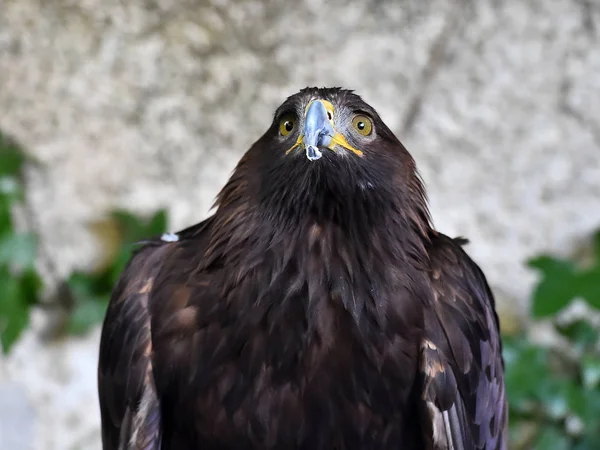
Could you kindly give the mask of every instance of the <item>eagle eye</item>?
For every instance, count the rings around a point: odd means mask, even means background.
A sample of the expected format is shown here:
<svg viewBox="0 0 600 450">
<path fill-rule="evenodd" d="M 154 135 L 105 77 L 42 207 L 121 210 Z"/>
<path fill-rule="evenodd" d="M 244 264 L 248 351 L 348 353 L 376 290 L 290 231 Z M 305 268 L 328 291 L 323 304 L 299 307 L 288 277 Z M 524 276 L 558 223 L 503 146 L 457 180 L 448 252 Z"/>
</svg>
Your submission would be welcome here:
<svg viewBox="0 0 600 450">
<path fill-rule="evenodd" d="M 355 130 L 360 134 L 364 136 L 369 136 L 372 132 L 373 124 L 370 118 L 362 114 L 358 114 L 352 119 L 352 124 Z"/>
<path fill-rule="evenodd" d="M 296 126 L 296 117 L 292 114 L 285 114 L 281 119 L 279 125 L 279 130 L 281 135 L 286 136 L 290 134 L 294 130 Z"/>
</svg>

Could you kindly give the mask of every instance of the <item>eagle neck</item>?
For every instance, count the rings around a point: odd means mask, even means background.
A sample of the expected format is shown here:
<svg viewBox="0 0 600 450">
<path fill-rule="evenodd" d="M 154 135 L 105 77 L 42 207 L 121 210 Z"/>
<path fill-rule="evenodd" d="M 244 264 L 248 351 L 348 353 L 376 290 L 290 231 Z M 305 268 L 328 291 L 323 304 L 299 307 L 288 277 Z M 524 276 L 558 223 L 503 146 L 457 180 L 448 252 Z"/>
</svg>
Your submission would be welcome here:
<svg viewBox="0 0 600 450">
<path fill-rule="evenodd" d="M 332 265 L 351 264 L 353 273 L 356 269 L 379 278 L 382 264 L 405 266 L 425 266 L 427 257 L 425 248 L 431 232 L 429 214 L 422 184 L 417 175 L 411 176 L 406 184 L 383 183 L 379 180 L 362 177 L 360 173 L 350 177 L 316 169 L 307 171 L 279 171 L 265 181 L 257 182 L 234 174 L 219 196 L 210 245 L 211 259 L 219 258 L 229 267 L 238 267 L 239 272 L 266 264 L 289 264 L 290 258 L 307 259 L 301 262 L 336 260 Z M 284 268 L 272 267 L 275 273 Z"/>
</svg>

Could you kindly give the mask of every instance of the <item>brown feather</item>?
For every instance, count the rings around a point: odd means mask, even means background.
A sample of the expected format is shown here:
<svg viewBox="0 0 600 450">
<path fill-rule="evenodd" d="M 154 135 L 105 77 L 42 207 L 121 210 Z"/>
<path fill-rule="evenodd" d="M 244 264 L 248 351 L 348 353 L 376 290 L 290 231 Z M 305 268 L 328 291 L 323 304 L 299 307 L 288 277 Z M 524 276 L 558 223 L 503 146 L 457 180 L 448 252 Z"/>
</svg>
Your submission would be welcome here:
<svg viewBox="0 0 600 450">
<path fill-rule="evenodd" d="M 441 449 L 432 432 L 446 432 L 444 445 L 462 435 L 453 448 L 503 450 L 506 419 L 500 344 L 493 300 L 481 271 L 454 242 L 432 229 L 424 189 L 411 156 L 370 106 L 348 90 L 310 88 L 286 100 L 276 112 L 272 126 L 246 153 L 217 198 L 214 216 L 179 233 L 177 242 L 152 241 L 133 257 L 114 292 L 104 325 L 100 356 L 99 385 L 105 450 L 118 448 L 119 437 L 131 439 L 132 433 L 151 429 L 150 418 L 159 417 L 160 433 L 143 443 L 163 450 L 206 449 Z M 301 150 L 285 154 L 297 136 L 280 137 L 278 119 L 287 114 L 302 115 L 310 99 L 321 96 L 334 104 L 340 116 L 357 111 L 372 117 L 377 136 L 368 141 L 347 133 L 350 144 L 362 150 L 363 157 L 326 151 L 318 162 L 308 161 Z M 155 393 L 154 416 L 140 404 L 147 392 Z"/>
</svg>

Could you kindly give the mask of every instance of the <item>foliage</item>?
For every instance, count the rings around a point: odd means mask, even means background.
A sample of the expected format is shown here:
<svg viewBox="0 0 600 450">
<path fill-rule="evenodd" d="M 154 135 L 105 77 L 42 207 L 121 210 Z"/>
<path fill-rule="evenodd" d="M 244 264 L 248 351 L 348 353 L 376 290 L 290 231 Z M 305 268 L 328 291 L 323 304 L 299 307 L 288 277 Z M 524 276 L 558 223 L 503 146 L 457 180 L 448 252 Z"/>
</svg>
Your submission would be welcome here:
<svg viewBox="0 0 600 450">
<path fill-rule="evenodd" d="M 529 265 L 542 273 L 542 279 L 535 290 L 533 296 L 532 315 L 537 318 L 543 318 L 557 313 L 568 305 L 573 298 L 582 298 L 591 306 L 600 310 L 600 230 L 594 236 L 593 243 L 596 262 L 588 267 L 578 267 L 573 261 L 545 256 L 540 256 L 529 261 Z"/>
<path fill-rule="evenodd" d="M 600 231 L 594 237 L 594 262 L 586 267 L 580 267 L 573 261 L 544 256 L 532 259 L 528 264 L 540 272 L 541 278 L 534 291 L 531 308 L 533 318 L 548 320 L 558 336 L 562 337 L 566 348 L 546 347 L 534 344 L 524 335 L 504 337 L 504 353 L 506 365 L 506 380 L 509 400 L 512 444 L 510 448 L 541 450 L 591 450 L 600 448 L 600 354 L 598 350 L 599 333 L 586 316 L 566 323 L 559 320 L 560 313 L 575 299 L 583 299 L 591 308 L 600 309 Z"/>
<path fill-rule="evenodd" d="M 29 308 L 36 303 L 41 289 L 41 280 L 34 267 L 37 254 L 37 238 L 33 233 L 17 232 L 14 226 L 12 214 L 14 208 L 23 200 L 22 169 L 25 162 L 25 156 L 21 149 L 11 140 L 0 133 L 0 346 L 4 352 L 7 352 L 29 322 Z"/>
<path fill-rule="evenodd" d="M 107 267 L 97 273 L 74 272 L 67 281 L 72 297 L 71 313 L 69 317 L 68 331 L 74 334 L 81 334 L 85 332 L 92 326 L 102 321 L 109 301 L 112 290 L 131 255 L 134 244 L 142 239 L 158 235 L 164 232 L 166 228 L 167 219 L 165 210 L 160 210 L 148 220 L 143 220 L 125 211 L 116 211 L 111 214 L 112 220 L 116 223 L 119 230 L 120 241 L 118 245 L 119 251 Z"/>
<path fill-rule="evenodd" d="M 21 148 L 0 133 L 0 345 L 6 354 L 29 323 L 30 309 L 39 304 L 43 285 L 35 266 L 38 255 L 38 239 L 35 234 L 20 232 L 15 229 L 13 221 L 13 209 L 24 200 L 24 192 L 22 178 L 22 170 L 27 158 Z M 135 242 L 164 232 L 166 228 L 166 212 L 161 210 L 156 213 L 147 221 L 124 211 L 116 211 L 111 214 L 111 220 L 117 224 L 119 241 L 116 245 L 119 251 L 108 265 L 99 272 L 87 273 L 77 271 L 70 275 L 60 291 L 60 295 L 68 297 L 70 313 L 68 317 L 67 331 L 76 334 L 84 333 L 89 327 L 102 321 L 112 288 L 130 256 Z"/>
</svg>

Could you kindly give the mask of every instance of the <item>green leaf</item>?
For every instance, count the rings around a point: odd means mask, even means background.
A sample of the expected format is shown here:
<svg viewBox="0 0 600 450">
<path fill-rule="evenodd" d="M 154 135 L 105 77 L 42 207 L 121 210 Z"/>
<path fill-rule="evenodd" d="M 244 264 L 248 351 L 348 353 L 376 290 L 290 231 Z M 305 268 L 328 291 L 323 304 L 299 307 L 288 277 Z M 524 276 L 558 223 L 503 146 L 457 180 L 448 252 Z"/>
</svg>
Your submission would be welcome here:
<svg viewBox="0 0 600 450">
<path fill-rule="evenodd" d="M 576 394 L 578 390 L 569 379 L 565 378 L 553 377 L 551 375 L 539 378 L 539 385 L 535 392 L 536 397 L 543 406 L 545 413 L 553 419 L 557 420 L 565 417 L 577 399 Z"/>
<path fill-rule="evenodd" d="M 577 285 L 579 295 L 591 306 L 597 309 L 600 309 L 600 265 L 596 265 L 580 274 Z"/>
<path fill-rule="evenodd" d="M 22 233 L 20 234 L 6 235 L 0 239 L 0 264 L 7 264 L 14 265 L 22 269 L 29 269 L 33 267 L 37 256 L 37 236 L 31 233 Z"/>
<path fill-rule="evenodd" d="M 99 323 L 103 320 L 110 297 L 110 291 L 107 292 L 100 283 L 97 277 L 78 272 L 71 275 L 67 281 L 67 285 L 70 290 L 73 297 L 74 303 L 67 327 L 67 331 L 73 334 L 80 335 L 86 332 L 93 326 Z"/>
<path fill-rule="evenodd" d="M 167 215 L 166 210 L 160 210 L 152 217 L 147 227 L 144 231 L 147 233 L 147 237 L 151 236 L 155 236 L 163 233 L 166 231 L 167 223 Z"/>
<path fill-rule="evenodd" d="M 582 358 L 581 364 L 583 381 L 584 386 L 588 389 L 592 389 L 597 388 L 600 381 L 600 360 L 598 357 L 587 355 Z"/>
<path fill-rule="evenodd" d="M 580 352 L 593 348 L 599 337 L 599 333 L 587 320 L 578 320 L 565 325 L 557 325 L 556 330 L 563 336 L 569 340 L 572 345 Z"/>
<path fill-rule="evenodd" d="M 109 296 L 101 296 L 99 297 L 88 297 L 78 298 L 75 307 L 70 316 L 67 329 L 69 333 L 76 335 L 81 335 L 87 332 L 90 328 L 103 321 L 109 301 Z"/>
<path fill-rule="evenodd" d="M 121 274 L 128 262 L 131 256 L 131 245 L 122 244 L 122 250 L 118 254 L 113 264 L 109 267 L 109 275 L 108 282 L 112 288 L 117 282 Z"/>
<path fill-rule="evenodd" d="M 594 434 L 600 438 L 600 391 L 597 389 L 581 389 L 581 396 L 583 396 L 583 401 L 581 402 L 582 408 L 572 409 L 583 422 L 584 426 L 584 434 L 591 435 L 589 434 Z"/>
<path fill-rule="evenodd" d="M 100 276 L 76 271 L 68 278 L 67 285 L 74 297 L 84 299 L 96 297 L 98 293 L 103 291 L 102 281 Z"/>
<path fill-rule="evenodd" d="M 581 442 L 576 445 L 575 450 L 596 450 L 600 449 L 600 434 L 596 433 L 597 434 L 584 436 Z"/>
<path fill-rule="evenodd" d="M 14 141 L 10 140 L 0 132 L 0 176 L 5 175 L 14 175 L 20 172 L 25 161 L 25 153 L 18 147 Z"/>
<path fill-rule="evenodd" d="M 587 392 L 584 390 L 580 384 L 576 384 L 572 383 L 569 387 L 568 391 L 564 393 L 568 406 L 570 413 L 574 414 L 583 420 L 588 414 L 589 408 Z"/>
<path fill-rule="evenodd" d="M 121 249 L 114 261 L 110 266 L 108 270 L 108 277 L 107 281 L 112 289 L 129 260 L 134 249 L 134 244 L 141 240 L 159 235 L 166 231 L 167 217 L 165 210 L 160 210 L 147 220 L 143 220 L 129 213 L 122 211 L 115 211 L 112 216 L 118 223 L 123 235 L 123 240 L 121 244 Z"/>
<path fill-rule="evenodd" d="M 24 300 L 28 306 L 33 306 L 39 302 L 39 296 L 43 286 L 42 280 L 38 273 L 33 269 L 35 268 L 30 268 L 24 272 L 20 277 L 20 281 L 22 294 Z"/>
<path fill-rule="evenodd" d="M 137 217 L 128 212 L 120 210 L 112 212 L 111 216 L 115 221 L 118 225 L 122 235 L 124 241 L 129 241 L 133 240 L 137 236 L 143 234 L 143 228 L 144 226 L 141 220 Z"/>
<path fill-rule="evenodd" d="M 557 259 L 549 256 L 542 256 L 528 261 L 529 266 L 536 269 L 542 273 L 542 278 L 534 291 L 532 303 L 532 315 L 537 318 L 546 317 L 555 314 L 569 304 L 569 303 L 577 294 L 576 266 L 570 261 Z"/>
<path fill-rule="evenodd" d="M 576 270 L 576 266 L 572 261 L 556 258 L 546 255 L 535 257 L 528 260 L 527 265 L 538 270 L 545 276 L 556 275 L 563 276 L 573 274 Z"/>
<path fill-rule="evenodd" d="M 503 354 L 506 366 L 505 371 L 505 378 L 507 386 L 507 392 L 509 403 L 516 411 L 525 408 L 526 410 L 528 404 L 535 401 L 541 397 L 544 386 L 540 381 L 548 379 L 548 351 L 544 348 L 532 345 L 523 337 L 518 337 L 513 339 L 505 338 L 503 349 Z"/>
<path fill-rule="evenodd" d="M 12 232 L 12 220 L 11 203 L 8 197 L 0 195 L 0 237 Z"/>
<path fill-rule="evenodd" d="M 11 275 L 7 268 L 0 267 L 0 343 L 6 355 L 29 322 L 29 314 L 28 301 L 23 298 L 23 293 L 18 278 Z"/>
<path fill-rule="evenodd" d="M 533 450 L 571 450 L 571 443 L 569 437 L 561 430 L 555 427 L 543 427 L 533 447 Z"/>
<path fill-rule="evenodd" d="M 160 210 L 147 220 L 145 220 L 125 211 L 119 210 L 112 213 L 113 219 L 118 223 L 123 235 L 123 242 L 130 244 L 140 240 L 156 236 L 166 231 L 167 218 L 165 210 Z"/>
</svg>

